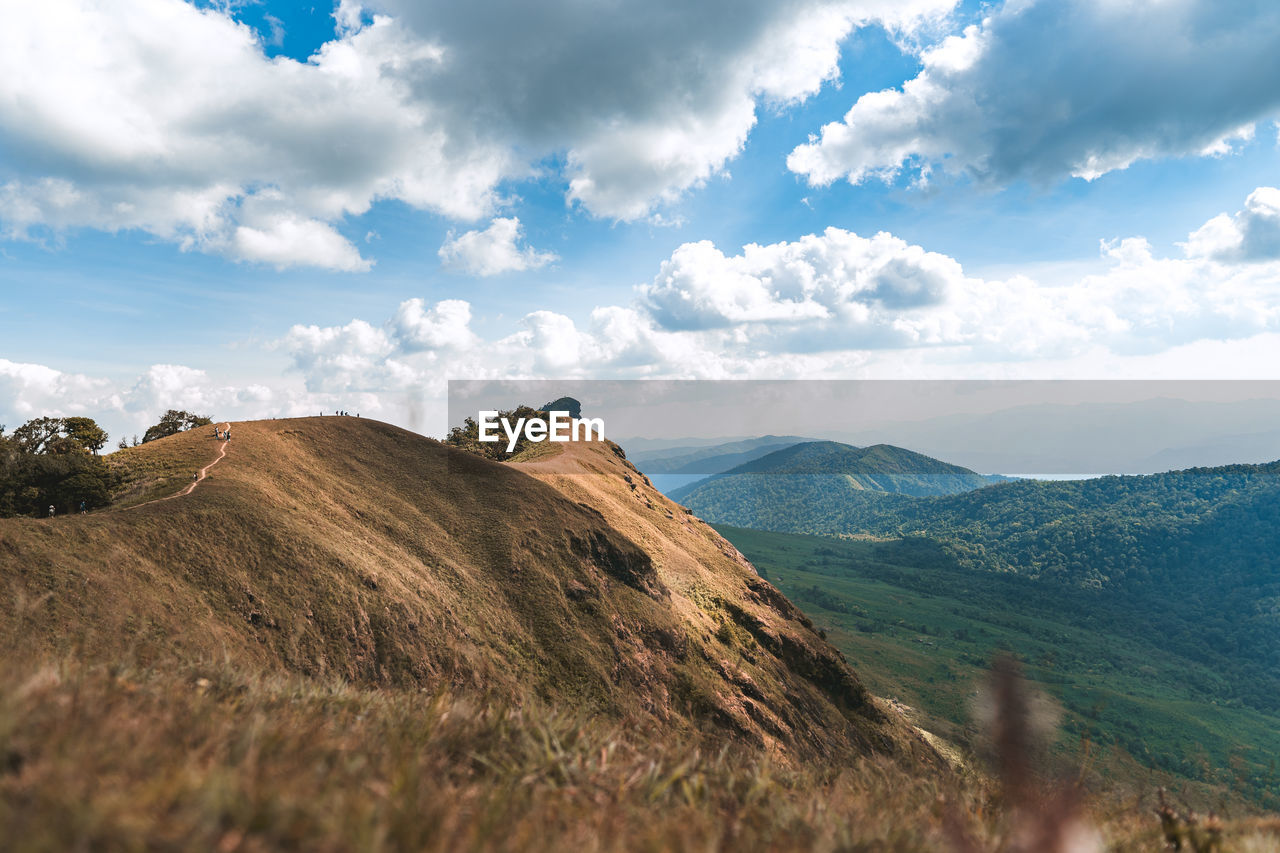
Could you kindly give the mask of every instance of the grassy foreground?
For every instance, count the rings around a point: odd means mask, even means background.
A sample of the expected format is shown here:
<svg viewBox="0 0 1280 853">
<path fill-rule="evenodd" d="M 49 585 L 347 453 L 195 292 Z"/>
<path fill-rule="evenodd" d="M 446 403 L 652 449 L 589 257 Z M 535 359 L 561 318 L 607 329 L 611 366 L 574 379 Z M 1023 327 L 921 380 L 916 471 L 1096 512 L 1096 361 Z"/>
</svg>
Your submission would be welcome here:
<svg viewBox="0 0 1280 853">
<path fill-rule="evenodd" d="M 474 696 L 395 689 L 371 689 L 295 677 L 251 675 L 226 663 L 94 666 L 65 661 L 15 665 L 11 659 L 0 672 L 0 835 L 9 851 L 98 850 L 334 850 L 389 851 L 522 850 L 1145 850 L 1162 849 L 1158 825 L 1148 810 L 1099 802 L 1079 821 L 1062 791 L 1026 796 L 999 793 L 997 785 L 972 777 L 960 788 L 882 758 L 867 758 L 845 767 L 788 768 L 762 752 L 728 748 L 712 754 L 635 728 L 605 724 L 551 708 L 516 708 Z M 1280 823 L 1252 820 L 1226 824 L 1224 850 L 1280 850 Z M 1052 848 L 1037 831 L 1056 825 L 1061 831 Z M 1018 821 L 1019 810 L 1040 814 Z"/>
<path fill-rule="evenodd" d="M 0 677 L 0 823 L 8 850 L 563 850 L 851 849 L 870 844 L 885 849 L 936 848 L 944 809 L 961 816 L 968 833 L 990 839 L 981 801 L 875 758 L 842 769 L 796 770 L 774 765 L 766 754 L 726 750 L 714 755 L 552 709 L 517 709 L 471 697 L 247 675 L 227 665 L 157 668 L 82 666 L 66 663 L 7 668 Z"/>
</svg>

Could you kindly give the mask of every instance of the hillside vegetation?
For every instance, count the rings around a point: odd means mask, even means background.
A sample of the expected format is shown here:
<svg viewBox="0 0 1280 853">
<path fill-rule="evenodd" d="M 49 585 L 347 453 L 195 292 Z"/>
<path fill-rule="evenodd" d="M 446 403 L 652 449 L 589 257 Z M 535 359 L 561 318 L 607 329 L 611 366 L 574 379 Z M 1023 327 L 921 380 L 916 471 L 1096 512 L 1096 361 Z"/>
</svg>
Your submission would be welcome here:
<svg viewBox="0 0 1280 853">
<path fill-rule="evenodd" d="M 925 499 L 866 493 L 806 509 L 793 506 L 786 512 L 762 502 L 753 511 L 721 512 L 714 506 L 699 509 L 715 522 L 776 531 L 882 537 L 923 536 L 940 543 L 957 564 L 973 571 L 1009 573 L 1075 590 L 1094 589 L 1107 591 L 1091 609 L 1109 632 L 1138 638 L 1156 637 L 1171 650 L 1222 673 L 1230 686 L 1225 698 L 1267 711 L 1280 711 L 1280 475 L 1280 462 L 1065 482 L 1020 481 L 953 496 Z"/>
<path fill-rule="evenodd" d="M 224 444 L 203 430 L 183 432 L 116 454 L 111 463 L 124 484 L 118 505 L 83 516 L 0 520 L 0 610 L 7 653 L 0 664 L 0 818 L 6 838 L 32 838 L 31 849 L 179 844 L 188 837 L 224 844 L 251 835 L 259 846 L 418 849 L 421 843 L 550 848 L 599 826 L 586 813 L 612 797 L 615 849 L 637 828 L 644 806 L 666 803 L 716 837 L 832 839 L 850 831 L 846 822 L 786 827 L 817 806 L 816 792 L 765 804 L 775 772 L 805 785 L 898 790 L 903 810 L 930 809 L 943 785 L 959 803 L 969 794 L 938 776 L 947 766 L 919 734 L 868 692 L 834 649 L 715 532 L 654 492 L 613 445 L 595 444 L 525 466 L 494 463 L 382 423 L 336 417 L 233 424 L 234 441 Z M 171 497 L 226 447 L 227 453 L 189 495 Z M 721 819 L 725 804 L 763 824 L 759 833 Z M 865 765 L 877 781 L 838 782 L 841 769 Z M 566 828 L 554 814 L 572 801 L 582 821 Z M 457 797 L 451 805 L 423 808 L 433 796 Z M 502 837 L 511 821 L 526 821 L 518 836 Z M 935 781 L 910 782 L 924 766 Z"/>
<path fill-rule="evenodd" d="M 893 540 L 851 540 L 720 527 L 777 586 L 805 610 L 847 656 L 877 694 L 895 697 L 916 709 L 920 725 L 972 749 L 982 735 L 972 719 L 972 691 L 997 651 L 1015 652 L 1026 664 L 1028 676 L 1062 708 L 1056 753 L 1088 768 L 1091 787 L 1121 800 L 1162 784 L 1178 790 L 1200 808 L 1280 807 L 1280 773 L 1273 757 L 1280 753 L 1280 714 L 1247 705 L 1237 695 L 1244 673 L 1237 667 L 1207 664 L 1181 653 L 1151 627 L 1146 616 L 1104 590 L 1070 588 L 1009 573 L 975 574 L 938 542 L 922 537 Z"/>
</svg>

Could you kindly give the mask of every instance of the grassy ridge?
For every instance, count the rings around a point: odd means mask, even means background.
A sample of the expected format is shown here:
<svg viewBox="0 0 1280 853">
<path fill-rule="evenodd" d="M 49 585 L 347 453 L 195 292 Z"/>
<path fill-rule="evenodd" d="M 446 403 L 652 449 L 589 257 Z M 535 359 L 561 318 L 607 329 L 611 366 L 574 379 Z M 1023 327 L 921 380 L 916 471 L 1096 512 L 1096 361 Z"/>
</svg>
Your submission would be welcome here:
<svg viewBox="0 0 1280 853">
<path fill-rule="evenodd" d="M 370 419 L 331 417 L 237 423 L 227 454 L 191 494 L 162 502 L 52 519 L 0 519 L 0 617 L 24 601 L 35 602 L 24 630 L 40 653 L 105 664 L 121 658 L 203 660 L 225 657 L 256 671 L 341 679 L 367 687 L 475 689 L 521 703 L 567 704 L 616 720 L 645 720 L 677 737 L 746 744 L 774 751 L 781 761 L 800 762 L 817 755 L 895 754 L 909 762 L 939 758 L 900 720 L 876 707 L 851 670 L 793 606 L 756 577 L 718 534 L 664 499 L 612 447 L 595 443 L 514 465 L 495 463 Z M 167 471 L 190 471 L 209 463 L 220 443 L 196 429 L 146 444 L 122 459 L 147 494 Z"/>
<path fill-rule="evenodd" d="M 1125 787 L 1181 780 L 1202 804 L 1212 805 L 1224 796 L 1246 798 L 1272 808 L 1280 807 L 1280 777 L 1274 757 L 1280 754 L 1280 716 L 1251 708 L 1234 696 L 1231 675 L 1168 649 L 1158 635 L 1110 629 L 1123 614 L 1108 610 L 1114 603 L 1102 592 L 1070 589 L 1013 575 L 978 575 L 962 566 L 948 550 L 932 540 L 848 540 L 717 527 L 781 590 L 805 610 L 847 656 L 875 693 L 896 696 L 925 713 L 926 725 L 963 744 L 972 741 L 972 694 L 995 650 L 1012 650 L 1026 663 L 1028 675 L 1063 706 L 1058 752 L 1077 758 L 1088 748 L 1100 784 Z"/>
</svg>

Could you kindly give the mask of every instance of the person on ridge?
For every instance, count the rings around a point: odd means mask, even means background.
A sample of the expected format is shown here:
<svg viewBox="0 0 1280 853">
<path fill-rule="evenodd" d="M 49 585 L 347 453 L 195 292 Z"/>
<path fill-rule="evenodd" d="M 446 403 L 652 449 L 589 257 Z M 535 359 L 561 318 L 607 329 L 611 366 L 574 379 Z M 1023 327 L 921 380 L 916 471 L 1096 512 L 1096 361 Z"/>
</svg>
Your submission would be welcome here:
<svg viewBox="0 0 1280 853">
<path fill-rule="evenodd" d="M 56 510 L 54 505 L 50 505 L 48 509 L 48 515 L 50 518 L 54 517 Z"/>
</svg>

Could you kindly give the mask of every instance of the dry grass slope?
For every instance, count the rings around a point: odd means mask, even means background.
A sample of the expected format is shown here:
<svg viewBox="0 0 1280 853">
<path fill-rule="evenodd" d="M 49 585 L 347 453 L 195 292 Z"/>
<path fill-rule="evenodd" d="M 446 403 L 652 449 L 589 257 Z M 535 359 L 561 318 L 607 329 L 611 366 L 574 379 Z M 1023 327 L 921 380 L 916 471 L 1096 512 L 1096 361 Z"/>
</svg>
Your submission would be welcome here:
<svg viewBox="0 0 1280 853">
<path fill-rule="evenodd" d="M 568 456 L 522 466 L 491 463 L 389 425 L 349 417 L 235 423 L 228 454 L 192 494 L 175 500 L 128 506 L 155 497 L 162 481 L 176 491 L 216 455 L 219 442 L 201 429 L 140 446 L 116 462 L 136 479 L 122 507 L 78 517 L 0 522 L 0 609 L 12 613 L 19 598 L 38 603 L 26 631 L 45 653 L 109 662 L 128 654 L 140 661 L 229 659 L 270 672 L 341 678 L 362 685 L 480 690 L 519 703 L 534 700 L 773 750 L 782 760 L 882 752 L 929 760 L 932 750 L 868 699 L 856 677 L 795 609 L 756 575 L 722 538 L 641 484 L 633 493 L 624 479 L 638 477 L 620 457 L 599 446 L 573 446 Z M 558 475 L 544 470 L 571 458 L 590 460 L 592 476 Z"/>
</svg>

